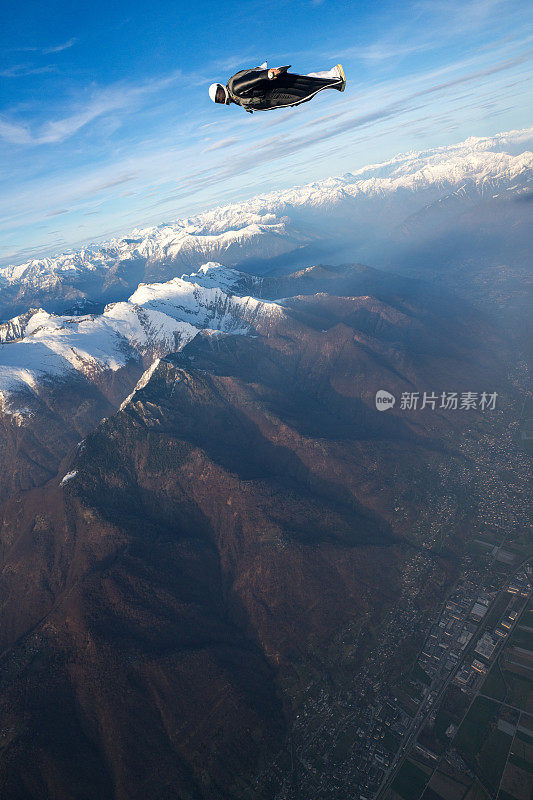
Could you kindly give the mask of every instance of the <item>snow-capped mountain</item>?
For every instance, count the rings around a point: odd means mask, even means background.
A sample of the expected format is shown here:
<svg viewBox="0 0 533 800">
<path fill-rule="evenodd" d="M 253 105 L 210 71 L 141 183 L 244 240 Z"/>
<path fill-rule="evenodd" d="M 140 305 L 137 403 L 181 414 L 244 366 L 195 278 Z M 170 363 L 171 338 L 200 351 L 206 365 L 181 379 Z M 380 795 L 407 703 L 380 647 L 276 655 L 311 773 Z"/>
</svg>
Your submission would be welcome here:
<svg viewBox="0 0 533 800">
<path fill-rule="evenodd" d="M 248 276 L 215 263 L 201 266 L 198 272 L 158 284 L 141 284 L 127 301 L 108 304 L 101 315 L 67 316 L 54 315 L 42 309 L 33 309 L 0 325 L 0 396 L 6 410 L 18 408 L 12 397 L 21 392 L 39 394 L 40 386 L 51 379 L 62 379 L 78 374 L 92 381 L 107 370 L 116 371 L 130 362 L 149 363 L 154 359 L 180 349 L 192 339 L 200 329 L 205 329 L 244 334 L 257 329 L 274 314 L 282 313 L 281 306 L 230 292 L 248 283 Z"/>
<path fill-rule="evenodd" d="M 304 266 L 326 251 L 331 256 L 350 250 L 350 259 L 377 263 L 385 241 L 405 237 L 410 224 L 422 215 L 427 234 L 458 200 L 471 206 L 522 197 L 530 191 L 533 168 L 533 153 L 525 148 L 533 133 L 527 129 L 489 138 L 471 138 L 459 144 L 418 153 L 401 154 L 384 163 L 370 165 L 357 171 L 291 189 L 260 195 L 246 202 L 230 204 L 169 224 L 134 230 L 127 236 L 101 245 L 0 269 L 1 302 L 0 315 L 25 311 L 29 305 L 42 305 L 53 311 L 65 311 L 80 299 L 111 301 L 126 299 L 140 282 L 164 281 L 211 260 L 233 267 L 252 267 L 255 273 L 288 266 Z M 525 149 L 515 154 L 517 141 Z"/>
</svg>

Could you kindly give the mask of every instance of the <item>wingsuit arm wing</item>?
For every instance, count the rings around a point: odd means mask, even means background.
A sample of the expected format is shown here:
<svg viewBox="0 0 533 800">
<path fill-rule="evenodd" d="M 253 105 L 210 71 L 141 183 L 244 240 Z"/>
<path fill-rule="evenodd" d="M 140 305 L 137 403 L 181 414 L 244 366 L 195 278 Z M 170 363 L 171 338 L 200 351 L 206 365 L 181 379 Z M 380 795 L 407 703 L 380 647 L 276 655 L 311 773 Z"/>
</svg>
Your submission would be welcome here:
<svg viewBox="0 0 533 800">
<path fill-rule="evenodd" d="M 245 72 L 232 80 L 232 90 L 237 95 L 245 96 L 253 89 L 261 85 L 268 84 L 268 70 L 256 68 Z"/>
</svg>

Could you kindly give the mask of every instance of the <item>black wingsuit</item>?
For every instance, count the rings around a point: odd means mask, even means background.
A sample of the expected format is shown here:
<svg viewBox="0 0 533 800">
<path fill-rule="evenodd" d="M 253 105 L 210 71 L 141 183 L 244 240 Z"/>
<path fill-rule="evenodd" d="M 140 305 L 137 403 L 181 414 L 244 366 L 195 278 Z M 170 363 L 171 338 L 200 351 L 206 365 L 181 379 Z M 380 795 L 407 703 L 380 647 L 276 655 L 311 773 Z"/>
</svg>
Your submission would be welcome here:
<svg viewBox="0 0 533 800">
<path fill-rule="evenodd" d="M 335 88 L 342 92 L 343 82 L 341 78 L 320 78 L 288 73 L 289 67 L 283 67 L 284 72 L 272 80 L 268 80 L 268 69 L 259 67 L 251 69 L 239 71 L 229 79 L 227 86 L 229 101 L 242 106 L 247 111 L 251 113 L 256 110 L 266 110 L 297 105 L 310 100 L 320 91 L 327 88 Z"/>
</svg>

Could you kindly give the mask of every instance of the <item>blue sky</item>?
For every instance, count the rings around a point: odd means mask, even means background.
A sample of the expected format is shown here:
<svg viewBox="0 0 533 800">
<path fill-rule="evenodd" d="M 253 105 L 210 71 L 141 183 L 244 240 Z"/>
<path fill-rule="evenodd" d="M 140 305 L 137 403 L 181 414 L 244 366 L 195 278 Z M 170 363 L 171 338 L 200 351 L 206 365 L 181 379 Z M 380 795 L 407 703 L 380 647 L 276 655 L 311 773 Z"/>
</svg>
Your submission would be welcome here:
<svg viewBox="0 0 533 800">
<path fill-rule="evenodd" d="M 332 2 L 328 0 L 283 0 L 232 2 L 122 2 L 38 1 L 5 4 L 0 38 L 0 263 L 4 264 L 55 253 L 127 231 L 133 227 L 169 221 L 223 203 L 349 171 L 406 150 L 416 150 L 531 125 L 533 25 L 530 5 L 522 0 L 418 0 L 414 2 Z M 250 115 L 238 108 L 214 106 L 206 95 L 209 84 L 266 59 L 273 65 L 289 63 L 302 74 L 343 63 L 348 80 L 346 93 L 325 92 L 301 108 Z"/>
</svg>

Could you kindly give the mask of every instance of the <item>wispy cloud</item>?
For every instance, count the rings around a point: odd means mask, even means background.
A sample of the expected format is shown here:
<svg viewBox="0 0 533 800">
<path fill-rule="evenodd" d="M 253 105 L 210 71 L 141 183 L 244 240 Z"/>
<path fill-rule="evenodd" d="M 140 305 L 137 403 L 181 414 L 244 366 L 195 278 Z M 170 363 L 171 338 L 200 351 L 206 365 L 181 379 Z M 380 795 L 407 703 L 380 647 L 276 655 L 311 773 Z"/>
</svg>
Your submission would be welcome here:
<svg viewBox="0 0 533 800">
<path fill-rule="evenodd" d="M 202 153 L 206 153 L 230 147 L 236 144 L 241 141 L 239 137 L 228 137 L 217 142 L 213 144 L 202 150 Z"/>
<path fill-rule="evenodd" d="M 502 14 L 508 13 L 509 0 L 422 0 L 409 5 L 409 18 L 391 26 L 385 25 L 387 33 L 369 43 L 363 42 L 335 54 L 342 58 L 356 58 L 372 64 L 390 60 L 398 60 L 412 55 L 429 52 L 447 46 L 449 42 L 467 34 L 478 33 L 485 27 L 494 24 Z"/>
<path fill-rule="evenodd" d="M 434 47 L 434 43 L 430 40 L 415 42 L 402 42 L 395 39 L 388 38 L 375 41 L 369 45 L 350 48 L 340 52 L 338 58 L 349 58 L 354 57 L 372 63 L 401 58 L 418 53 L 430 50 Z"/>
<path fill-rule="evenodd" d="M 48 73 L 57 71 L 56 65 L 47 65 L 39 67 L 29 64 L 17 64 L 5 69 L 0 70 L 0 77 L 10 77 L 15 78 Z"/>
<path fill-rule="evenodd" d="M 72 47 L 78 41 L 74 36 L 65 42 L 58 45 L 49 47 L 43 48 L 41 52 L 46 55 L 48 54 L 52 54 L 61 52 Z"/>
<path fill-rule="evenodd" d="M 133 180 L 137 177 L 137 173 L 130 173 L 128 174 L 122 174 L 115 178 L 102 182 L 98 183 L 92 187 L 92 192 L 97 193 L 116 186 L 129 182 Z"/>
<path fill-rule="evenodd" d="M 49 120 L 35 127 L 23 122 L 11 121 L 5 118 L 0 118 L 0 138 L 12 144 L 28 146 L 33 145 L 53 144 L 65 141 L 90 123 L 99 118 L 116 112 L 131 113 L 144 98 L 165 88 L 176 81 L 181 73 L 177 71 L 160 79 L 149 81 L 135 85 L 118 84 L 102 89 L 93 90 L 87 99 L 79 99 L 74 103 L 72 112 L 64 116 Z"/>
<path fill-rule="evenodd" d="M 43 55 L 46 55 L 58 53 L 70 48 L 75 45 L 77 41 L 77 37 L 73 37 L 68 40 L 57 45 L 47 46 L 25 46 L 10 48 L 9 52 L 30 52 L 39 53 Z"/>
<path fill-rule="evenodd" d="M 466 83 L 470 83 L 478 78 L 487 77 L 500 72 L 507 70 L 531 60 L 533 54 L 533 50 L 529 50 L 524 53 L 514 58 L 506 60 L 498 64 L 477 71 L 427 88 L 413 95 L 413 97 L 421 96 L 448 89 L 455 86 Z"/>
<path fill-rule="evenodd" d="M 27 144 L 31 142 L 31 137 L 25 126 L 20 124 L 10 122 L 0 117 L 0 138 L 8 142 L 18 144 Z"/>
</svg>

